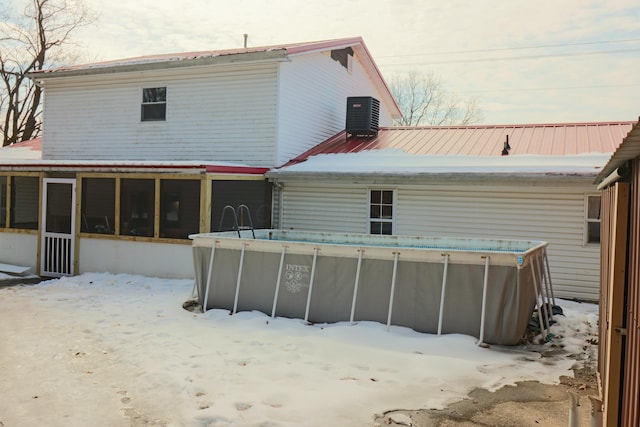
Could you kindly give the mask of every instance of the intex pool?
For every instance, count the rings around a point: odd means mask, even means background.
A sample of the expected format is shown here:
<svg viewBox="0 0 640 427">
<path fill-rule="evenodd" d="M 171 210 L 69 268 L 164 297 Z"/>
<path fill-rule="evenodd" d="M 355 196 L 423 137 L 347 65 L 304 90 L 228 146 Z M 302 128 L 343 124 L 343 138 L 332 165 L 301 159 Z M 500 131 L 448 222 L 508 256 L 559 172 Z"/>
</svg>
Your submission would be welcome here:
<svg viewBox="0 0 640 427">
<path fill-rule="evenodd" d="M 537 308 L 541 331 L 547 329 L 549 318 L 543 318 L 553 296 L 546 253 L 547 242 L 499 240 L 440 238 L 270 230 L 238 231 L 192 235 L 196 286 L 199 301 L 204 311 L 214 308 L 227 309 L 234 313 L 239 311 L 258 310 L 270 315 L 304 319 L 310 323 L 374 321 L 389 325 L 405 326 L 424 333 L 459 333 L 477 337 L 479 344 L 513 345 L 519 342 L 525 333 L 533 312 Z"/>
</svg>

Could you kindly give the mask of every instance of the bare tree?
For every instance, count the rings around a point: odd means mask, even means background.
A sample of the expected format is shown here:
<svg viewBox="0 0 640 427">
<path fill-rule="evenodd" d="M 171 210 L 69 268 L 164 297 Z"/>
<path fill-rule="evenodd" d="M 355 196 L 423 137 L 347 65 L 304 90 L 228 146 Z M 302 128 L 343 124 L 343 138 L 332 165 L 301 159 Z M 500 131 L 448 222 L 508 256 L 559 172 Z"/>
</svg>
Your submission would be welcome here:
<svg viewBox="0 0 640 427">
<path fill-rule="evenodd" d="M 433 125 L 462 125 L 476 123 L 482 119 L 477 98 L 473 97 L 463 101 L 446 91 L 443 86 L 440 79 L 432 71 L 422 75 L 415 71 L 393 75 L 389 82 L 390 89 L 394 96 L 403 114 L 402 118 L 396 121 L 395 125 L 406 126 Z"/>
<path fill-rule="evenodd" d="M 63 47 L 71 44 L 71 33 L 78 28 L 89 23 L 91 19 L 82 0 L 29 0 L 21 15 L 9 10 L 0 11 L 0 77 L 2 86 L 0 88 L 0 131 L 3 137 L 2 146 L 34 138 L 41 133 L 41 112 L 42 88 L 27 77 L 30 72 L 42 70 L 46 67 L 62 63 L 67 59 Z"/>
</svg>

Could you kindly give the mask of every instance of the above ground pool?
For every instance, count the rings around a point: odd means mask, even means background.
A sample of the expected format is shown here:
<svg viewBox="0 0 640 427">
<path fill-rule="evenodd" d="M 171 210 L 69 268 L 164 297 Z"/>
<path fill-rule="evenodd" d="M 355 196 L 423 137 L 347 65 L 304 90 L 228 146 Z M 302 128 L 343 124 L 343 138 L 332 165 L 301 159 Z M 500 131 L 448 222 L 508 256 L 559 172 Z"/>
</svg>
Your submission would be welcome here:
<svg viewBox="0 0 640 427">
<path fill-rule="evenodd" d="M 553 296 L 546 253 L 547 242 L 407 236 L 395 236 L 273 230 L 247 230 L 192 235 L 196 286 L 199 303 L 204 311 L 211 309 L 226 309 L 234 313 L 239 311 L 258 310 L 272 316 L 299 318 L 311 323 L 374 321 L 385 324 L 408 327 L 420 332 L 435 334 L 458 333 L 477 337 L 479 344 L 514 345 L 524 337 L 533 312 L 537 308 L 541 331 L 548 327 L 549 318 L 543 319 L 544 308 Z"/>
</svg>

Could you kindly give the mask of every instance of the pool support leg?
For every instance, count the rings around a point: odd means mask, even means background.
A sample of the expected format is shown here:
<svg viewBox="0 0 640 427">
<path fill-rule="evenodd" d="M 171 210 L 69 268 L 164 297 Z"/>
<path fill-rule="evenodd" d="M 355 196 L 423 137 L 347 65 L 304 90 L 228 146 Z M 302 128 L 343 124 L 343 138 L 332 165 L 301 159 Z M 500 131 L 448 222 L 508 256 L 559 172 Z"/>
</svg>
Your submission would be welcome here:
<svg viewBox="0 0 640 427">
<path fill-rule="evenodd" d="M 550 271 L 546 248 L 544 251 L 544 255 L 545 269 L 544 271 L 548 282 L 553 305 L 556 305 L 556 303 L 552 285 Z"/>
<path fill-rule="evenodd" d="M 387 328 L 387 332 L 390 328 L 391 319 L 392 315 L 395 287 L 397 270 L 397 266 L 398 262 L 399 252 L 394 252 L 394 260 L 392 277 L 391 288 L 389 303 L 388 309 Z"/>
<path fill-rule="evenodd" d="M 207 279 L 204 298 L 203 300 L 202 309 L 203 313 L 206 313 L 210 287 L 212 274 L 212 273 L 216 243 L 214 240 L 212 247 L 209 264 L 209 268 L 207 274 Z"/>
<path fill-rule="evenodd" d="M 536 297 L 536 306 L 539 322 L 540 329 L 544 339 L 546 340 L 547 332 L 544 326 L 543 318 L 541 310 L 540 298 L 541 296 L 538 286 L 535 271 L 535 267 L 532 262 L 531 268 L 534 290 Z"/>
<path fill-rule="evenodd" d="M 238 271 L 238 275 L 235 294 L 234 303 L 232 314 L 236 314 L 237 310 L 238 301 L 240 285 L 242 275 L 243 265 L 244 256 L 246 247 L 246 243 L 243 243 L 240 258 L 239 266 Z"/>
<path fill-rule="evenodd" d="M 307 299 L 305 314 L 305 323 L 308 323 L 308 319 L 311 299 L 314 279 L 316 263 L 317 257 L 318 249 L 317 246 L 314 250 L 313 259 L 310 277 L 309 289 Z"/>
<path fill-rule="evenodd" d="M 487 344 L 484 343 L 484 329 L 486 313 L 486 304 L 488 281 L 489 265 L 490 257 L 485 255 L 485 261 L 484 278 L 482 299 L 481 316 L 480 328 L 479 339 L 477 345 L 483 347 L 487 347 Z"/>
<path fill-rule="evenodd" d="M 543 265 L 542 261 L 539 256 L 535 256 L 531 264 L 536 267 L 533 269 L 537 272 L 536 276 L 539 280 L 540 292 L 542 301 L 542 305 L 543 309 L 542 312 L 547 331 L 549 330 L 551 323 L 551 318 L 552 318 L 550 302 L 548 295 L 547 287 L 545 286 L 543 270 Z"/>
<path fill-rule="evenodd" d="M 355 311 L 357 296 L 358 286 L 360 273 L 363 250 L 358 248 L 358 259 L 355 279 L 353 296 L 350 317 L 350 322 L 353 326 L 354 320 Z"/>
<path fill-rule="evenodd" d="M 445 296 L 447 279 L 448 268 L 449 254 L 444 254 L 444 259 L 443 276 L 441 288 L 441 293 L 439 313 L 438 326 L 438 335 L 441 335 L 442 331 L 443 316 Z"/>
<path fill-rule="evenodd" d="M 282 247 L 280 260 L 278 273 L 275 292 L 274 297 L 271 317 L 275 319 L 276 308 L 279 291 L 281 280 L 283 266 L 285 255 L 286 250 L 286 246 L 284 244 Z"/>
</svg>

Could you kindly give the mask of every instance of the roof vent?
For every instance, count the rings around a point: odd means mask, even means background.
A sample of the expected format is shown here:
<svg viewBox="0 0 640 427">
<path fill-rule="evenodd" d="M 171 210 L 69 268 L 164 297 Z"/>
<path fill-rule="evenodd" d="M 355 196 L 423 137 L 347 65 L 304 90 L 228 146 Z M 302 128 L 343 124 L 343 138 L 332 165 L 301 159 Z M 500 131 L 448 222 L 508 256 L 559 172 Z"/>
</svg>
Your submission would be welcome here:
<svg viewBox="0 0 640 427">
<path fill-rule="evenodd" d="M 346 124 L 346 132 L 352 136 L 365 137 L 373 137 L 377 136 L 379 119 L 379 101 L 372 97 L 347 97 Z"/>
</svg>

